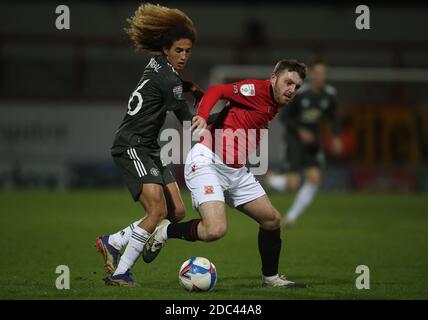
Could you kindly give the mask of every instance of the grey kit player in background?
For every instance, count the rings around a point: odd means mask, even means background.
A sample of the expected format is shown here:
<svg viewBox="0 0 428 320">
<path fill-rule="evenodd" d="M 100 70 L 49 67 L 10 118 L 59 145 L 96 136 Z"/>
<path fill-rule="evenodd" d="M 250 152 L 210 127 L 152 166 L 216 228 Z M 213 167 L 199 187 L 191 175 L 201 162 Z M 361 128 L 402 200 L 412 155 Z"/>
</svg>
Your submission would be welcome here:
<svg viewBox="0 0 428 320">
<path fill-rule="evenodd" d="M 282 174 L 268 177 L 270 187 L 279 192 L 298 190 L 297 196 L 289 209 L 284 215 L 281 222 L 282 226 L 293 226 L 299 217 L 312 202 L 321 183 L 322 178 L 321 169 L 324 163 L 324 156 L 320 141 L 320 124 L 324 117 L 329 119 L 333 133 L 332 148 L 333 154 L 339 154 L 343 146 L 338 136 L 339 126 L 336 112 L 337 106 L 336 91 L 331 85 L 327 84 L 327 65 L 323 60 L 317 59 L 310 63 L 308 69 L 308 83 L 304 83 L 293 100 L 282 112 L 280 117 L 285 133 L 285 153 Z M 301 184 L 300 171 L 303 171 L 303 184 Z"/>
</svg>

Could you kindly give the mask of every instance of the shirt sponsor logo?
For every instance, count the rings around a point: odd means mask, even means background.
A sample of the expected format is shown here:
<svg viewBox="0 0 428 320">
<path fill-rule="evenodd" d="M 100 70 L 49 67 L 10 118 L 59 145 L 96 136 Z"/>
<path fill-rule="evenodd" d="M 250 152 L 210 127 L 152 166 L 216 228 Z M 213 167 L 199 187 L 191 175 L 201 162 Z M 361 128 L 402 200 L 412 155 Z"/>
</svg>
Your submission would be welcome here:
<svg viewBox="0 0 428 320">
<path fill-rule="evenodd" d="M 245 96 L 255 96 L 255 88 L 254 84 L 243 84 L 245 85 L 241 85 L 240 90 L 241 94 Z"/>
<path fill-rule="evenodd" d="M 159 72 L 159 68 L 160 69 L 163 67 L 153 58 L 152 58 L 149 63 L 148 66 L 149 67 L 153 69 L 154 69 L 155 72 Z"/>
<path fill-rule="evenodd" d="M 238 89 L 238 85 L 236 84 L 237 83 L 233 84 L 233 93 L 236 95 L 238 95 L 239 91 Z"/>
<path fill-rule="evenodd" d="M 321 113 L 320 110 L 316 109 L 309 109 L 305 111 L 304 111 L 302 115 L 303 121 L 309 123 L 317 122 L 320 118 L 321 117 Z"/>
<path fill-rule="evenodd" d="M 178 100 L 183 100 L 183 86 L 181 85 L 174 87 L 173 90 L 174 97 Z"/>
<path fill-rule="evenodd" d="M 204 186 L 204 194 L 208 195 L 209 194 L 214 194 L 214 187 L 212 186 Z"/>
</svg>

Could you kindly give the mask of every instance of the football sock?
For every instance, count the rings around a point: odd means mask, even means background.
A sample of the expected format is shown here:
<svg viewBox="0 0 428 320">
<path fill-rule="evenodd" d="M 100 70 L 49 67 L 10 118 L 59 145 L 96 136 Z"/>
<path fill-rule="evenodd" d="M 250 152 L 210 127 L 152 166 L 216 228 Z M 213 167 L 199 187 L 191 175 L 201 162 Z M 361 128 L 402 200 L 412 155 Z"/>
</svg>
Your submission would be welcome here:
<svg viewBox="0 0 428 320">
<path fill-rule="evenodd" d="M 181 239 L 189 241 L 195 241 L 199 240 L 199 238 L 197 233 L 197 229 L 199 222 L 200 224 L 201 219 L 194 219 L 189 221 L 180 223 L 170 223 L 166 229 L 166 237 L 168 238 L 172 238 Z M 164 237 L 165 239 L 165 234 Z"/>
<path fill-rule="evenodd" d="M 266 230 L 259 227 L 258 242 L 259 252 L 261 257 L 262 265 L 262 274 L 266 277 L 270 277 L 278 275 L 278 267 L 279 259 L 281 248 L 281 244 L 280 229 L 272 230 Z"/>
<path fill-rule="evenodd" d="M 297 196 L 293 203 L 291 208 L 287 211 L 286 218 L 288 220 L 296 220 L 303 212 L 309 205 L 313 200 L 318 188 L 319 187 L 315 185 L 307 182 L 303 184 L 303 185 L 298 192 Z"/>
<path fill-rule="evenodd" d="M 135 262 L 140 255 L 147 240 L 151 234 L 137 225 L 134 229 L 124 252 L 121 258 L 117 268 L 114 275 L 123 274 L 134 265 Z"/>
<path fill-rule="evenodd" d="M 124 229 L 119 231 L 118 232 L 111 235 L 109 237 L 108 243 L 112 246 L 118 250 L 120 250 L 126 246 L 131 236 L 132 232 L 137 225 L 143 220 L 141 219 L 137 221 L 136 221 Z"/>
</svg>

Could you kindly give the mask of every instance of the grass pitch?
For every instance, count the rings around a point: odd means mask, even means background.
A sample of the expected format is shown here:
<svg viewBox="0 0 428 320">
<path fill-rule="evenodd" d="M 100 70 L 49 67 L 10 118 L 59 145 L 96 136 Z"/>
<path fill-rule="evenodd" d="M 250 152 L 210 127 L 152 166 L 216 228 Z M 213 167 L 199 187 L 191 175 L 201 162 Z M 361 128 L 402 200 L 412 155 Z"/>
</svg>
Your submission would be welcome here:
<svg viewBox="0 0 428 320">
<path fill-rule="evenodd" d="M 0 299 L 242 299 L 428 299 L 428 197 L 424 195 L 319 194 L 314 203 L 301 218 L 296 228 L 281 232 L 283 243 L 279 270 L 292 280 L 308 283 L 311 288 L 290 290 L 277 288 L 271 289 L 261 287 L 260 262 L 257 246 L 257 224 L 237 211 L 228 208 L 228 232 L 223 239 L 210 243 L 170 240 L 155 261 L 147 265 L 140 259 L 133 270 L 134 278 L 140 285 L 136 288 L 107 287 L 102 280 L 105 276 L 100 255 L 94 247 L 95 238 L 100 235 L 114 232 L 139 218 L 143 212 L 138 204 L 133 203 L 126 190 L 109 191 L 85 191 L 61 193 L 38 192 L 0 193 L 0 272 Z M 210 293 L 187 293 L 178 284 L 178 270 L 184 260 L 193 256 L 208 257 L 216 266 L 218 274 L 217 287 Z M 55 271 L 58 265 L 67 265 L 70 269 L 70 290 L 57 290 L 54 283 L 58 275 Z M 370 290 L 358 290 L 354 284 L 358 276 L 355 272 L 357 265 L 367 265 L 370 270 Z M 273 204 L 283 213 L 290 204 L 294 196 L 273 193 L 270 197 Z M 187 209 L 187 219 L 198 216 L 191 208 L 189 194 L 182 193 Z"/>
</svg>

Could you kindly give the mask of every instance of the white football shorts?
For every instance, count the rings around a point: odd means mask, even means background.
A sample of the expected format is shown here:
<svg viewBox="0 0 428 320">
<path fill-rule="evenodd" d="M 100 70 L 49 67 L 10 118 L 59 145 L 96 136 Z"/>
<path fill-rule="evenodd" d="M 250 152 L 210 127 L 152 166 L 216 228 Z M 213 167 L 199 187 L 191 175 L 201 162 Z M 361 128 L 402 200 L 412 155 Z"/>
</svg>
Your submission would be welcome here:
<svg viewBox="0 0 428 320">
<path fill-rule="evenodd" d="M 187 156 L 184 172 L 186 185 L 191 192 L 193 208 L 197 209 L 200 204 L 210 201 L 220 201 L 225 202 L 231 207 L 236 207 L 256 199 L 266 194 L 263 188 L 250 171 L 244 166 L 240 168 L 233 168 L 225 165 L 217 155 L 204 145 L 197 143 L 190 151 Z"/>
</svg>

